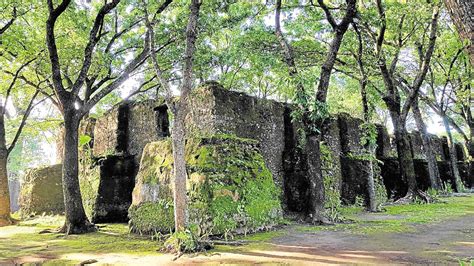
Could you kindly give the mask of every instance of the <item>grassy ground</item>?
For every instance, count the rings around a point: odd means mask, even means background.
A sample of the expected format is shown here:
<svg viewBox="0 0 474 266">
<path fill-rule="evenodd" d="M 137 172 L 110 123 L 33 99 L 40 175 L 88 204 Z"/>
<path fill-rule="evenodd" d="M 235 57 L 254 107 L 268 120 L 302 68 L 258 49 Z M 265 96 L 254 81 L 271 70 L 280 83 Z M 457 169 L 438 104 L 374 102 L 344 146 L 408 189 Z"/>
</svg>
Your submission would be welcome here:
<svg viewBox="0 0 474 266">
<path fill-rule="evenodd" d="M 297 230 L 310 232 L 321 231 L 343 231 L 347 230 L 352 233 L 361 234 L 370 234 L 396 232 L 414 232 L 416 225 L 434 223 L 444 220 L 470 214 L 474 215 L 474 201 L 473 196 L 470 197 L 451 197 L 441 198 L 438 203 L 428 204 L 395 205 L 383 207 L 383 211 L 374 215 L 370 215 L 370 219 L 364 214 L 362 207 L 346 207 L 341 210 L 343 216 L 347 219 L 347 223 L 343 223 L 332 226 L 299 226 Z"/>
<path fill-rule="evenodd" d="M 40 234 L 40 232 L 46 229 L 56 229 L 62 224 L 64 217 L 60 216 L 45 216 L 21 222 L 16 226 L 11 226 L 0 229 L 0 263 L 2 258 L 8 259 L 15 258 L 27 258 L 31 256 L 38 256 L 40 260 L 43 258 L 53 264 L 66 262 L 67 260 L 62 259 L 63 255 L 74 253 L 117 253 L 141 255 L 157 254 L 157 243 L 148 238 L 142 237 L 128 233 L 128 226 L 125 224 L 115 224 L 99 225 L 101 229 L 97 232 L 78 236 L 78 235 L 63 236 L 63 234 L 49 233 Z M 71 264 L 76 264 L 80 261 L 67 261 Z"/>
<path fill-rule="evenodd" d="M 45 229 L 53 229 L 59 227 L 64 219 L 60 216 L 45 216 L 21 222 L 15 226 L 4 227 L 0 229 L 0 262 L 45 262 L 49 264 L 75 264 L 91 258 L 100 258 L 102 262 L 114 263 L 118 260 L 106 260 L 110 257 L 120 258 L 126 265 L 129 258 L 135 258 L 135 262 L 148 257 L 150 262 L 163 261 L 171 262 L 172 256 L 160 254 L 157 250 L 159 246 L 158 242 L 128 233 L 128 228 L 126 224 L 110 224 L 100 225 L 99 232 L 76 236 L 67 236 L 51 233 L 40 234 L 39 232 Z M 290 225 L 274 231 L 254 234 L 238 238 L 250 242 L 242 246 L 216 246 L 208 255 L 223 253 L 242 254 L 257 250 L 273 250 L 273 240 L 290 236 L 296 232 L 313 239 L 315 234 L 322 234 L 326 232 L 341 232 L 356 235 L 368 236 L 387 233 L 404 233 L 416 231 L 419 225 L 429 225 L 462 216 L 474 215 L 474 196 L 460 197 L 442 198 L 443 202 L 432 204 L 418 204 L 386 207 L 384 212 L 373 214 L 367 214 L 361 208 L 349 207 L 342 209 L 343 216 L 353 222 L 331 226 Z"/>
</svg>

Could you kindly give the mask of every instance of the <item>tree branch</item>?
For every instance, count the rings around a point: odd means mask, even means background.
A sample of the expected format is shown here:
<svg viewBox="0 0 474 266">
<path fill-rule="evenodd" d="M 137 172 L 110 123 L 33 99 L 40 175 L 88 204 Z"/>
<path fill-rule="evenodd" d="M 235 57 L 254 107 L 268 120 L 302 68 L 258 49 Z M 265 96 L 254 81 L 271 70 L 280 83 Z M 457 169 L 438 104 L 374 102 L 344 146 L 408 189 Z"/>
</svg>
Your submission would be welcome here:
<svg viewBox="0 0 474 266">
<path fill-rule="evenodd" d="M 82 66 L 79 74 L 77 79 L 72 88 L 73 95 L 77 95 L 80 89 L 84 83 L 87 73 L 91 65 L 92 61 L 92 54 L 95 47 L 97 43 L 100 39 L 102 35 L 100 32 L 103 26 L 104 20 L 106 15 L 119 4 L 120 0 L 113 0 L 112 2 L 104 4 L 99 11 L 95 19 L 94 24 L 90 32 L 89 39 L 84 51 L 84 58 Z"/>
<path fill-rule="evenodd" d="M 46 99 L 47 98 L 44 98 L 40 101 L 34 105 L 34 101 L 38 95 L 40 90 L 36 90 L 35 94 L 32 97 L 24 114 L 22 118 L 21 122 L 11 143 L 7 150 L 7 154 L 10 154 L 11 152 L 14 148 L 20 136 L 28 118 L 33 108 Z"/>
<path fill-rule="evenodd" d="M 0 28 L 0 36 L 11 26 L 16 19 L 17 17 L 17 11 L 16 7 L 14 7 L 13 6 L 12 17 L 4 26 Z"/>
</svg>

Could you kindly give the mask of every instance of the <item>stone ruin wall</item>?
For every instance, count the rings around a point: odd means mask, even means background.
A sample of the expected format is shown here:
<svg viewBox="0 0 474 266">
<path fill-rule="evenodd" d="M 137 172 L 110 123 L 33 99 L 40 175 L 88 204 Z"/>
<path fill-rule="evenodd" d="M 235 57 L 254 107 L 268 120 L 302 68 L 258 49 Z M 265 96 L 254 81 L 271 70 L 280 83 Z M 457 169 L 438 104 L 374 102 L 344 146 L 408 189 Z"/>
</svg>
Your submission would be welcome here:
<svg viewBox="0 0 474 266">
<path fill-rule="evenodd" d="M 242 93 L 226 90 L 214 83 L 209 83 L 193 92 L 190 98 L 190 114 L 185 118 L 189 134 L 211 135 L 216 134 L 234 134 L 240 137 L 255 139 L 259 141 L 262 154 L 268 167 L 271 171 L 276 183 L 283 189 L 282 202 L 287 211 L 303 212 L 307 210 L 308 198 L 308 186 L 306 178 L 306 155 L 298 143 L 297 131 L 300 126 L 291 120 L 291 105 L 270 100 L 259 99 Z M 117 213 L 109 217 L 124 217 L 124 205 L 131 204 L 131 194 L 142 151 L 146 144 L 169 136 L 169 124 L 166 105 L 156 105 L 153 100 L 141 102 L 127 102 L 116 106 L 96 121 L 93 134 L 93 156 L 101 158 L 100 185 L 104 188 L 98 190 L 98 198 L 102 198 L 102 205 L 114 210 L 114 205 L 122 204 Z M 327 119 L 323 128 L 324 141 L 330 152 L 334 166 L 329 173 L 338 181 L 343 203 L 354 203 L 357 196 L 366 197 L 366 188 L 367 162 L 353 159 L 350 155 L 355 154 L 361 150 L 360 138 L 361 132 L 359 127 L 363 121 L 345 114 L 340 114 Z M 384 184 L 390 196 L 401 194 L 407 187 L 398 174 L 398 163 L 396 159 L 396 151 L 385 127 L 377 124 L 377 158 L 383 162 L 380 168 Z M 427 168 L 418 132 L 413 132 L 410 139 L 415 160 L 416 174 L 421 187 L 427 186 Z M 446 138 L 432 136 L 433 144 L 444 181 L 452 179 L 449 168 Z M 460 161 L 466 158 L 462 153 L 462 147 L 457 143 L 459 163 L 462 177 L 468 187 L 472 185 L 466 164 Z M 117 165 L 126 165 L 127 171 L 107 171 Z M 112 221 L 96 217 L 96 221 Z"/>
</svg>

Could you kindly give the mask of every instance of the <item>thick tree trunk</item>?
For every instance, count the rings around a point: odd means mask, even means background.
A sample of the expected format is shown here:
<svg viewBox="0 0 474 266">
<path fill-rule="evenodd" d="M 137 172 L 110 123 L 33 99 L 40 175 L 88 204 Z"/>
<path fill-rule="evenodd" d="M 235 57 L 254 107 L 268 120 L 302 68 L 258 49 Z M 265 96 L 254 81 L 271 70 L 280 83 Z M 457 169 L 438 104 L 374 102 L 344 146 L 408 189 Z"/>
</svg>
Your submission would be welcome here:
<svg viewBox="0 0 474 266">
<path fill-rule="evenodd" d="M 408 189 L 405 198 L 410 198 L 417 194 L 417 186 L 415 172 L 414 167 L 413 156 L 411 152 L 408 134 L 406 130 L 404 120 L 400 118 L 400 114 L 395 111 L 390 111 L 392 122 L 394 127 L 395 139 L 398 155 L 399 168 L 401 177 L 408 185 Z"/>
<path fill-rule="evenodd" d="M 187 210 L 187 192 L 186 183 L 187 177 L 185 157 L 185 127 L 184 123 L 185 115 L 185 110 L 181 107 L 175 115 L 175 119 L 173 123 L 172 136 L 174 166 L 174 209 L 175 227 L 175 231 L 181 231 L 186 228 L 187 218 L 186 212 Z"/>
<path fill-rule="evenodd" d="M 328 222 L 325 216 L 325 210 L 324 205 L 325 201 L 325 197 L 324 178 L 321 169 L 320 144 L 321 140 L 321 136 L 319 135 L 311 135 L 307 136 L 306 141 L 306 147 L 308 171 L 308 179 L 310 187 L 309 189 L 310 195 L 310 212 L 309 214 L 313 223 L 326 223 Z"/>
<path fill-rule="evenodd" d="M 470 0 L 444 0 L 445 3 L 452 19 L 459 33 L 462 38 L 468 40 L 470 43 L 467 48 L 470 58 L 471 64 L 474 65 L 474 1 Z"/>
<path fill-rule="evenodd" d="M 455 144 L 452 135 L 448 119 L 447 118 L 445 114 L 443 117 L 443 123 L 445 127 L 447 135 L 449 150 L 449 156 L 452 175 L 453 175 L 455 184 L 456 192 L 461 192 L 463 189 L 463 185 L 461 180 L 457 163 L 457 157 L 456 153 Z"/>
<path fill-rule="evenodd" d="M 10 215 L 10 199 L 8 183 L 8 176 L 7 167 L 8 151 L 6 146 L 5 125 L 4 123 L 3 106 L 0 106 L 0 226 L 10 225 L 12 222 Z"/>
<path fill-rule="evenodd" d="M 65 208 L 65 223 L 62 231 L 67 234 L 79 234 L 94 231 L 95 229 L 94 225 L 90 223 L 85 213 L 82 201 L 79 182 L 78 171 L 79 162 L 78 161 L 78 138 L 79 134 L 78 130 L 80 121 L 80 118 L 76 110 L 67 110 L 64 114 L 64 125 L 65 131 L 63 165 L 63 174 L 62 178 L 63 184 L 63 189 Z"/>
<path fill-rule="evenodd" d="M 440 180 L 439 171 L 435 155 L 432 148 L 431 139 L 427 131 L 426 126 L 422 118 L 421 112 L 418 105 L 418 100 L 416 99 L 413 104 L 412 109 L 416 124 L 422 138 L 422 142 L 426 159 L 428 163 L 428 169 L 430 181 L 430 186 L 434 189 L 440 189 Z"/>
</svg>

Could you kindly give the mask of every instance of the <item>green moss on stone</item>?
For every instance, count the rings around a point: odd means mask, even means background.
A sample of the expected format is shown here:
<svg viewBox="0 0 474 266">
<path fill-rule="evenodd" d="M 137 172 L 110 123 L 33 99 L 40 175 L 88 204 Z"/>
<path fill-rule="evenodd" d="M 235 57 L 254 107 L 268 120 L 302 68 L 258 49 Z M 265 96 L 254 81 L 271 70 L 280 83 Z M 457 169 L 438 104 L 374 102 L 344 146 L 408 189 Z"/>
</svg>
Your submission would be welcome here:
<svg viewBox="0 0 474 266">
<path fill-rule="evenodd" d="M 129 212 L 129 216 L 133 223 L 131 224 L 132 228 L 131 227 L 132 231 L 142 234 L 154 234 L 158 232 L 170 232 L 173 227 L 174 229 L 174 210 L 172 202 L 168 202 L 164 200 L 161 200 L 156 202 L 144 202 L 137 206 L 130 207 Z"/>
<path fill-rule="evenodd" d="M 81 152 L 81 156 L 79 164 L 79 179 L 81 194 L 85 211 L 90 220 L 94 215 L 96 201 L 98 194 L 98 190 L 100 182 L 100 171 L 99 166 L 95 163 L 91 153 L 91 149 L 84 148 Z"/>
<path fill-rule="evenodd" d="M 234 232 L 244 232 L 255 231 L 281 222 L 282 212 L 279 199 L 280 192 L 274 183 L 271 173 L 265 165 L 263 158 L 258 148 L 258 143 L 253 140 L 240 138 L 230 135 L 216 135 L 212 136 L 188 138 L 186 145 L 186 159 L 188 171 L 188 211 L 190 226 L 200 234 L 228 234 Z M 171 146 L 171 139 L 148 144 L 145 149 L 137 179 L 137 185 L 134 192 L 134 197 L 145 191 L 149 193 L 156 193 L 156 199 L 172 202 L 172 177 L 173 162 Z M 142 206 L 141 202 L 135 203 L 130 210 L 130 224 L 135 231 L 145 232 L 169 232 L 173 227 L 172 223 L 164 222 L 168 219 L 159 214 L 162 210 L 158 209 L 155 214 L 146 213 L 156 219 L 158 224 L 167 224 L 166 228 L 157 227 L 151 228 L 144 227 L 136 219 L 142 219 L 141 215 L 135 215 Z"/>
</svg>

